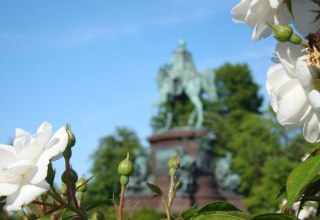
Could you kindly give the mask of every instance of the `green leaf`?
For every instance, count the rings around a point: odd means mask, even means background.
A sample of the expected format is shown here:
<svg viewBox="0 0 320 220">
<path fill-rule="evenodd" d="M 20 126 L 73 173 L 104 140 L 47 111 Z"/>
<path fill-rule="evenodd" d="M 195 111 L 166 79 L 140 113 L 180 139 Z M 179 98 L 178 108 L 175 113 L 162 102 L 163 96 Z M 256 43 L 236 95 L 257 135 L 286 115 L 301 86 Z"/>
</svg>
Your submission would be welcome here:
<svg viewBox="0 0 320 220">
<path fill-rule="evenodd" d="M 302 191 L 314 178 L 319 173 L 320 169 L 320 156 L 319 156 L 308 159 L 297 166 L 289 175 L 287 179 L 286 185 L 287 193 L 288 207 L 291 207 L 296 200 L 302 195 Z"/>
<path fill-rule="evenodd" d="M 286 192 L 286 185 L 283 185 L 280 189 L 278 195 L 277 193 L 277 198 L 276 196 L 277 200 L 282 194 Z"/>
<path fill-rule="evenodd" d="M 192 219 L 195 220 L 247 220 L 247 218 L 243 218 L 243 217 L 236 216 L 229 214 L 212 214 L 208 215 L 200 215 Z"/>
<path fill-rule="evenodd" d="M 185 220 L 191 219 L 197 211 L 197 209 L 193 207 L 188 209 L 187 209 L 180 213 L 179 217 L 181 217 Z"/>
<path fill-rule="evenodd" d="M 199 209 L 197 213 L 204 213 L 208 212 L 223 211 L 242 211 L 233 205 L 227 202 L 223 201 L 215 201 L 217 202 L 209 203 L 205 205 L 201 208 Z"/>
<path fill-rule="evenodd" d="M 157 194 L 155 195 L 161 196 L 162 195 L 162 191 L 161 190 L 158 186 L 151 183 L 147 183 L 147 185 L 149 188 L 149 189 L 155 193 Z"/>
<path fill-rule="evenodd" d="M 181 183 L 180 179 L 179 181 L 177 181 L 174 187 L 175 191 L 176 190 L 180 187 Z"/>
<path fill-rule="evenodd" d="M 311 154 L 310 152 L 310 155 L 306 158 L 308 159 L 312 157 L 320 156 L 320 148 L 315 149 Z"/>
<path fill-rule="evenodd" d="M 264 214 L 256 216 L 251 220 L 299 220 L 298 218 L 292 215 L 282 214 L 274 213 L 272 214 Z"/>
<path fill-rule="evenodd" d="M 51 186 L 53 186 L 54 182 L 55 175 L 56 173 L 55 168 L 54 170 L 51 162 L 50 160 L 50 164 L 49 162 L 48 166 L 46 180 L 50 185 Z"/>
</svg>

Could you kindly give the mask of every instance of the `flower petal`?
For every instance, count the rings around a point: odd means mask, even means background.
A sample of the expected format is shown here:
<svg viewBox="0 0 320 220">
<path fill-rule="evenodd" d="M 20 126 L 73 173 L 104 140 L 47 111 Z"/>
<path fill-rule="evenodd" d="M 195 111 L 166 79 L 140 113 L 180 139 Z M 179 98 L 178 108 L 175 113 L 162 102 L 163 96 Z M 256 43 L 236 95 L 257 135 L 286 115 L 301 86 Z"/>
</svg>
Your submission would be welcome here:
<svg viewBox="0 0 320 220">
<path fill-rule="evenodd" d="M 1 172 L 0 175 L 0 196 L 6 196 L 11 194 L 15 192 L 20 186 L 22 178 L 22 176 L 16 176 L 9 173 L 3 172 Z"/>
<path fill-rule="evenodd" d="M 42 181 L 35 185 L 31 185 L 27 183 L 24 183 L 21 188 L 14 193 L 15 194 L 9 195 L 7 196 L 6 205 L 5 207 L 7 211 L 19 211 L 23 205 L 29 204 L 31 202 L 39 196 L 50 189 L 49 185 L 46 181 Z"/>
<path fill-rule="evenodd" d="M 318 114 L 314 113 L 313 113 L 309 115 L 310 116 L 306 119 L 306 123 L 304 124 L 303 131 L 304 136 L 307 141 L 312 143 L 319 142 L 320 140 L 320 129 L 319 124 L 320 118 Z"/>
<path fill-rule="evenodd" d="M 304 48 L 302 46 L 294 45 L 290 43 L 283 43 L 279 42 L 276 46 L 276 53 L 280 61 L 287 73 L 291 74 L 293 78 L 296 78 L 296 63 L 298 58 L 305 54 L 306 53 L 302 52 Z"/>
<path fill-rule="evenodd" d="M 0 147 L 0 171 L 5 168 L 9 166 L 11 164 L 17 161 L 18 159 L 16 155 L 14 147 L 13 147 L 9 145 L 5 145 L 1 144 Z"/>
<path fill-rule="evenodd" d="M 258 23 L 254 29 L 252 36 L 252 40 L 256 41 L 260 39 L 265 38 L 271 34 L 272 33 L 272 29 L 265 23 L 260 23 L 259 25 Z"/>
<path fill-rule="evenodd" d="M 30 183 L 31 182 L 32 184 L 36 184 L 46 178 L 47 174 L 47 167 L 49 163 L 50 160 L 55 160 L 61 157 L 67 145 L 68 141 L 68 135 L 65 128 L 63 127 L 56 132 L 50 140 L 44 151 L 39 158 L 37 162 L 37 165 L 38 169 L 33 169 L 29 175 L 32 176 Z"/>
<path fill-rule="evenodd" d="M 315 90 L 313 90 L 309 93 L 308 97 L 311 105 L 315 111 L 320 112 L 320 95 L 319 91 Z"/>
<path fill-rule="evenodd" d="M 296 68 L 297 76 L 301 84 L 306 91 L 306 92 L 310 92 L 314 87 L 313 80 L 313 74 L 310 72 L 314 70 L 312 69 L 310 69 L 306 62 L 307 56 L 306 55 L 299 57 L 296 64 Z"/>
<path fill-rule="evenodd" d="M 238 23 L 243 23 L 245 22 L 246 14 L 247 16 L 247 11 L 250 6 L 251 0 L 241 0 L 241 2 L 232 9 L 231 12 L 232 13 L 234 17 L 233 18 L 233 22 Z"/>
<path fill-rule="evenodd" d="M 281 64 L 274 64 L 276 65 L 272 65 L 268 70 L 267 75 L 267 88 L 269 88 L 268 91 L 272 90 L 276 92 L 277 92 L 282 85 L 291 80 L 292 80 L 291 75 L 286 72 Z"/>
<path fill-rule="evenodd" d="M 290 124 L 294 124 L 302 120 L 303 120 L 307 113 L 309 108 L 309 104 L 306 96 L 302 87 L 297 79 L 293 80 L 291 80 L 283 85 L 279 90 L 277 96 L 278 100 L 278 106 L 277 118 L 280 124 L 285 125 Z"/>
<path fill-rule="evenodd" d="M 29 144 L 30 143 L 32 139 L 32 135 L 27 132 L 26 132 L 22 129 L 17 128 L 16 131 L 16 137 L 13 142 L 13 146 L 15 147 L 17 154 L 18 155 L 19 155 L 21 150 L 22 150 L 24 146 Z"/>
<path fill-rule="evenodd" d="M 1 183 L 0 181 L 0 196 L 7 196 L 14 193 L 20 186 L 20 184 L 18 183 Z"/>
<path fill-rule="evenodd" d="M 51 124 L 45 122 L 40 125 L 36 134 L 32 136 L 33 137 L 29 136 L 29 141 L 18 143 L 22 146 L 19 146 L 19 157 L 22 159 L 34 160 L 35 159 L 39 156 L 47 144 L 52 134 L 52 128 Z"/>
<path fill-rule="evenodd" d="M 16 162 L 12 164 L 11 164 L 5 172 L 8 173 L 10 173 L 12 175 L 22 175 L 22 176 L 30 169 L 36 167 L 36 164 L 33 162 L 29 160 L 20 160 Z"/>
<path fill-rule="evenodd" d="M 278 91 L 282 85 L 291 80 L 292 80 L 285 70 L 281 64 L 274 64 L 276 65 L 272 65 L 268 70 L 267 75 L 267 79 L 266 86 L 268 94 L 270 95 L 271 105 L 274 111 L 277 112 L 278 110 L 278 99 L 276 93 L 277 95 Z"/>
<path fill-rule="evenodd" d="M 283 0 L 269 0 L 270 5 L 272 8 L 277 9 L 280 5 L 281 4 L 283 3 Z"/>
</svg>

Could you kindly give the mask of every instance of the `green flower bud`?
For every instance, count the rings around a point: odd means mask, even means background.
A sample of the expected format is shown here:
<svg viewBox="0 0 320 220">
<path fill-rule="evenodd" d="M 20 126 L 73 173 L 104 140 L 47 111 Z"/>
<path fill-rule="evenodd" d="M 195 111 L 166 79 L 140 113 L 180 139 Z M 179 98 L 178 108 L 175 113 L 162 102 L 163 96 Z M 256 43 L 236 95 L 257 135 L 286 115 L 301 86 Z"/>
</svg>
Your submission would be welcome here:
<svg viewBox="0 0 320 220">
<path fill-rule="evenodd" d="M 67 189 L 67 186 L 62 180 L 61 185 L 61 193 L 66 193 Z"/>
<path fill-rule="evenodd" d="M 271 25 L 271 28 L 272 26 L 274 32 L 274 36 L 278 41 L 283 42 L 289 41 L 292 34 L 293 34 L 293 30 L 289 25 L 285 24 L 286 25 Z"/>
<path fill-rule="evenodd" d="M 49 196 L 47 192 L 45 193 L 44 193 L 40 196 L 42 201 L 44 201 L 45 202 Z M 1 201 L 1 200 L 0 199 L 0 201 Z"/>
<path fill-rule="evenodd" d="M 91 220 L 105 220 L 104 214 L 100 211 L 95 211 L 97 212 L 94 212 L 91 218 Z"/>
<path fill-rule="evenodd" d="M 180 160 L 179 158 L 176 154 L 172 156 L 168 162 L 168 166 L 169 168 L 178 169 L 180 166 Z"/>
<path fill-rule="evenodd" d="M 83 201 L 84 196 L 84 192 L 80 191 L 79 190 L 76 194 L 77 200 L 79 204 Z"/>
<path fill-rule="evenodd" d="M 134 166 L 130 159 L 129 158 L 129 153 L 127 153 L 127 158 L 121 162 L 119 164 L 118 168 L 118 172 L 120 175 L 124 175 L 128 176 L 132 175 L 132 174 L 134 171 Z"/>
<path fill-rule="evenodd" d="M 170 168 L 169 171 L 169 175 L 171 176 L 175 176 L 176 172 L 177 169 L 173 168 Z"/>
<path fill-rule="evenodd" d="M 76 172 L 77 171 L 74 171 L 71 167 L 70 170 L 70 182 L 73 184 L 71 185 L 76 184 L 77 180 L 78 180 L 78 176 Z M 67 175 L 65 170 L 61 177 L 62 182 L 66 184 L 67 184 Z"/>
<path fill-rule="evenodd" d="M 289 41 L 294 44 L 300 44 L 302 40 L 301 37 L 296 34 L 292 34 Z"/>
<path fill-rule="evenodd" d="M 76 185 L 77 191 L 86 192 L 87 190 L 87 185 L 86 180 L 84 176 L 82 176 L 76 183 Z"/>
<path fill-rule="evenodd" d="M 72 152 L 71 147 L 67 146 L 64 152 L 63 151 L 63 156 L 65 159 L 66 160 L 70 160 L 71 156 L 72 156 Z"/>
<path fill-rule="evenodd" d="M 129 182 L 129 177 L 126 175 L 121 175 L 120 178 L 120 182 L 121 186 L 126 186 Z"/>
<path fill-rule="evenodd" d="M 68 147 L 73 147 L 75 145 L 76 141 L 76 139 L 72 131 L 71 130 L 70 126 L 69 125 L 68 123 L 66 126 L 66 131 L 68 135 Z"/>
</svg>

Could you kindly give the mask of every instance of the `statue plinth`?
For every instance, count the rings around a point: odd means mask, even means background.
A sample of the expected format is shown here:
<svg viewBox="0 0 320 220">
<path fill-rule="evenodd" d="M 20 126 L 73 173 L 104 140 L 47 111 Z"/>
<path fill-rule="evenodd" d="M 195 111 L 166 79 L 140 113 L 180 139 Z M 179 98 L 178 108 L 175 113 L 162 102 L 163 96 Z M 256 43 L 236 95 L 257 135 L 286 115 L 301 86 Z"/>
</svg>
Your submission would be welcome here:
<svg viewBox="0 0 320 220">
<path fill-rule="evenodd" d="M 159 133 L 151 136 L 148 139 L 151 145 L 151 173 L 155 179 L 155 183 L 162 188 L 164 192 L 168 192 L 169 188 L 168 161 L 176 152 L 179 156 L 181 161 L 181 166 L 178 171 L 185 168 L 179 179 L 186 186 L 177 191 L 175 199 L 173 203 L 172 209 L 177 211 L 191 207 L 195 205 L 200 206 L 212 201 L 224 199 L 217 189 L 217 186 L 210 170 L 212 158 L 212 154 L 211 150 L 205 148 L 204 143 L 210 133 L 205 129 L 199 129 L 189 128 L 187 129 L 178 129 Z M 187 158 L 185 164 L 184 158 Z"/>
<path fill-rule="evenodd" d="M 168 161 L 174 154 L 178 154 L 181 162 L 181 165 L 177 173 L 177 178 L 181 181 L 182 187 L 176 192 L 176 196 L 172 205 L 172 211 L 177 212 L 195 206 L 200 207 L 208 203 L 220 200 L 224 200 L 229 202 L 240 208 L 245 209 L 241 197 L 232 193 L 231 194 L 225 193 L 219 189 L 215 179 L 213 170 L 211 165 L 213 156 L 212 153 L 212 135 L 207 129 L 201 129 L 187 128 L 185 129 L 177 129 L 154 134 L 148 138 L 151 148 L 149 164 L 149 172 L 153 180 L 150 182 L 159 186 L 165 195 L 168 193 L 170 180 L 168 166 Z M 163 208 L 159 197 L 152 197 L 152 193 L 145 195 L 137 193 L 126 197 L 126 206 L 129 210 L 132 208 L 138 209 L 145 208 L 152 208 L 163 212 Z"/>
</svg>

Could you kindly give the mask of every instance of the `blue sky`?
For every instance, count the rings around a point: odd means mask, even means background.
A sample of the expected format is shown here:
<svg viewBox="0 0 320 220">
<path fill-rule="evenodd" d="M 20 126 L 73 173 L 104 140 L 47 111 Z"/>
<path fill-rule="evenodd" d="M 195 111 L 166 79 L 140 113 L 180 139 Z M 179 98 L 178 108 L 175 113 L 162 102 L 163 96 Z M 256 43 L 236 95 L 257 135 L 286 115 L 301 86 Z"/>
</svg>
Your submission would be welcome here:
<svg viewBox="0 0 320 220">
<path fill-rule="evenodd" d="M 266 72 L 270 64 L 276 41 L 271 38 L 255 42 L 251 41 L 251 31 L 247 26 L 233 23 L 230 11 L 239 1 L 235 0 L 222 1 L 214 0 L 164 0 L 160 1 L 140 0 L 135 1 L 77 0 L 57 1 L 42 0 L 14 0 L 0 2 L 0 81 L 1 85 L 0 100 L 1 104 L 0 125 L 0 143 L 8 143 L 14 136 L 17 126 L 33 133 L 44 120 L 53 124 L 55 130 L 69 122 L 76 136 L 77 141 L 72 160 L 73 167 L 80 173 L 88 173 L 91 163 L 89 156 L 97 147 L 101 137 L 113 133 L 116 127 L 125 126 L 135 130 L 143 143 L 147 146 L 146 137 L 151 136 L 150 119 L 151 105 L 158 97 L 155 79 L 156 72 L 161 65 L 169 62 L 173 51 L 177 48 L 179 39 L 185 39 L 199 71 L 209 68 L 216 68 L 226 62 L 235 63 L 248 63 L 256 81 L 261 87 L 261 94 L 266 95 L 265 88 Z M 63 169 L 58 162 L 57 169 Z"/>
</svg>

